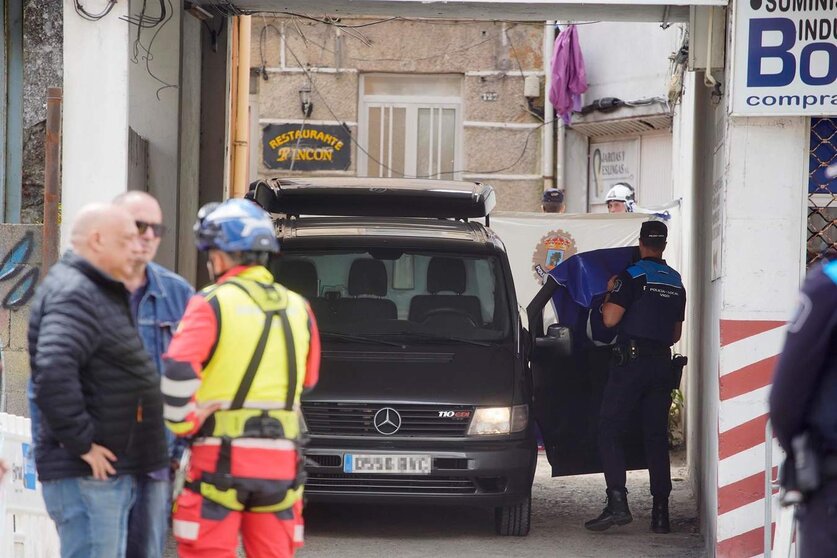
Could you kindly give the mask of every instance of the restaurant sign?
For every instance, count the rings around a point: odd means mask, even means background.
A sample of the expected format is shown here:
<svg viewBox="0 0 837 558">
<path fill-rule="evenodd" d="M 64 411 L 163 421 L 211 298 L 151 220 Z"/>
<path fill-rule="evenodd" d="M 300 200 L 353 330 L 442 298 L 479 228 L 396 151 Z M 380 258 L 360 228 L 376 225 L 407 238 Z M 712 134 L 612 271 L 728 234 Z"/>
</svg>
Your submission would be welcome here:
<svg viewBox="0 0 837 558">
<path fill-rule="evenodd" d="M 351 139 L 350 132 L 342 125 L 327 125 L 269 124 L 263 128 L 263 161 L 267 168 L 281 170 L 318 171 L 323 170 L 346 170 L 350 167 Z"/>
</svg>

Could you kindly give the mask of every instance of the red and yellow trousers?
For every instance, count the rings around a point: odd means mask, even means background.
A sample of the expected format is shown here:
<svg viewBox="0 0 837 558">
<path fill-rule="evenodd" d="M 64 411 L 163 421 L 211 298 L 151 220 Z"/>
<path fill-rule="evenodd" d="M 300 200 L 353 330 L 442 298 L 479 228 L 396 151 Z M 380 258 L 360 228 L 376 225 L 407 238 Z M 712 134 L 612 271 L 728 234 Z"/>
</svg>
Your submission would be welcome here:
<svg viewBox="0 0 837 558">
<path fill-rule="evenodd" d="M 298 454 L 293 441 L 245 438 L 232 440 L 228 475 L 218 476 L 220 440 L 211 438 L 196 441 L 192 448 L 192 458 L 186 477 L 186 487 L 177 500 L 173 517 L 173 531 L 178 544 L 178 553 L 181 558 L 235 558 L 240 533 L 248 558 L 289 558 L 303 545 L 302 486 L 297 486 Z"/>
</svg>

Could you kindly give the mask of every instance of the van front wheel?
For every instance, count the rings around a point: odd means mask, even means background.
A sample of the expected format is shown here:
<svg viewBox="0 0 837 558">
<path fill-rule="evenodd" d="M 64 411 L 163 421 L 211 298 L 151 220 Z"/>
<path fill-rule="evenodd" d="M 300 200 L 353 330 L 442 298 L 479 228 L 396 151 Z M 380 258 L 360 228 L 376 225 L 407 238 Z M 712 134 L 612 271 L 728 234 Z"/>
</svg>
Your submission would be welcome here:
<svg viewBox="0 0 837 558">
<path fill-rule="evenodd" d="M 527 536 L 530 530 L 531 510 L 531 495 L 526 497 L 526 499 L 515 505 L 495 507 L 495 529 L 498 535 L 505 536 Z"/>
</svg>

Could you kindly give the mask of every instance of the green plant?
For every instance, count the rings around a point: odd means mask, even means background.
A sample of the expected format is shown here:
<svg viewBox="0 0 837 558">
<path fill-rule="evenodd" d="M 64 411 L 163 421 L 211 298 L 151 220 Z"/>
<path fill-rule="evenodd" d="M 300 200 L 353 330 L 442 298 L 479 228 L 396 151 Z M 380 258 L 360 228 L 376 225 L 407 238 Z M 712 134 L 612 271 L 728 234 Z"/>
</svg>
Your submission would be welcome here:
<svg viewBox="0 0 837 558">
<path fill-rule="evenodd" d="M 669 410 L 668 421 L 669 447 L 673 448 L 677 447 L 683 443 L 682 420 L 682 416 L 684 405 L 684 397 L 681 389 L 674 389 L 671 393 L 672 402 Z"/>
</svg>

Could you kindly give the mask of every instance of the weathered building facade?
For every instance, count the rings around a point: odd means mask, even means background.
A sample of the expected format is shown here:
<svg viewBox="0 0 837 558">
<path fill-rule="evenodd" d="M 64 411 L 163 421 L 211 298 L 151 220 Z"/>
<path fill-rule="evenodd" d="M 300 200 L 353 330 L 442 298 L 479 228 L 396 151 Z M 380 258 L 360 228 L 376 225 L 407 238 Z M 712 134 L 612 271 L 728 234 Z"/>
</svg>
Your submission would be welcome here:
<svg viewBox="0 0 837 558">
<path fill-rule="evenodd" d="M 544 23 L 478 22 L 412 19 L 350 19 L 336 24 L 299 18 L 253 18 L 251 63 L 254 67 L 252 111 L 257 117 L 251 153 L 259 176 L 314 174 L 468 179 L 490 182 L 497 189 L 499 209 L 526 211 L 539 210 L 541 191 L 553 177 L 542 172 L 543 127 L 555 124 L 549 116 L 544 123 Z M 307 116 L 303 104 L 309 102 L 312 108 Z"/>
</svg>

